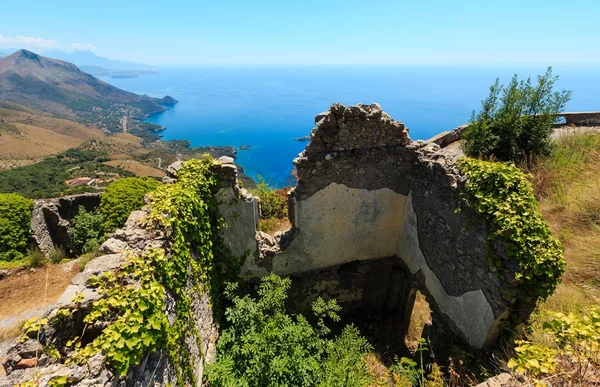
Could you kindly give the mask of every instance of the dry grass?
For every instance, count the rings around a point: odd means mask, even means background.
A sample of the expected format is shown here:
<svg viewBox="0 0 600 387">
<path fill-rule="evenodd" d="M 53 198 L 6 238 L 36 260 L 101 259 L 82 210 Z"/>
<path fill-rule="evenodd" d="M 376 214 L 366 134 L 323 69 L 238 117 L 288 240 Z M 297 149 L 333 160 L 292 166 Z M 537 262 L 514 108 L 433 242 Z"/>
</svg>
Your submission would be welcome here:
<svg viewBox="0 0 600 387">
<path fill-rule="evenodd" d="M 0 108 L 0 159 L 2 163 L 2 169 L 33 163 L 45 157 L 77 146 L 87 140 L 104 138 L 104 134 L 101 130 L 84 126 L 68 120 L 52 118 L 41 112 L 34 113 Z"/>
<path fill-rule="evenodd" d="M 157 177 L 162 177 L 166 175 L 165 171 L 146 165 L 142 164 L 139 162 L 134 160 L 120 159 L 116 159 L 103 163 L 114 167 L 119 167 L 133 173 L 137 176 L 146 177 L 144 176 Z"/>
<path fill-rule="evenodd" d="M 12 339 L 13 339 L 19 336 L 22 327 L 25 321 L 19 321 L 19 322 L 8 328 L 0 328 L 0 342 L 5 340 Z"/>
<path fill-rule="evenodd" d="M 425 324 L 431 320 L 431 310 L 423 294 L 417 291 L 417 292 L 413 309 L 411 316 L 410 323 L 405 340 L 405 342 L 409 350 L 413 352 L 418 348 L 418 342 L 422 335 Z"/>
<path fill-rule="evenodd" d="M 290 229 L 292 226 L 288 218 L 271 218 L 267 219 L 259 219 L 259 230 L 265 232 L 273 237 L 277 232 L 284 232 Z"/>
<path fill-rule="evenodd" d="M 79 272 L 78 268 L 73 265 L 70 271 L 64 272 L 62 265 L 53 265 L 49 264 L 32 272 L 27 269 L 12 275 L 0 282 L 0 318 L 4 318 L 17 315 L 23 312 L 40 308 L 54 303 L 64 291 L 69 284 L 74 275 Z M 45 289 L 46 285 L 46 271 L 48 271 L 48 280 L 47 289 Z M 43 296 L 46 291 L 46 302 L 44 303 Z"/>
<path fill-rule="evenodd" d="M 528 338 L 535 343 L 549 345 L 542 329 L 544 311 L 559 311 L 564 313 L 575 312 L 585 312 L 589 307 L 600 303 L 600 197 L 598 193 L 600 189 L 600 136 L 590 133 L 575 133 L 562 136 L 557 141 L 558 149 L 552 157 L 540 161 L 532 171 L 534 188 L 540 204 L 540 211 L 547 221 L 554 235 L 560 239 L 563 245 L 566 264 L 566 271 L 554 294 L 538 307 L 538 319 L 531 327 Z"/>
</svg>

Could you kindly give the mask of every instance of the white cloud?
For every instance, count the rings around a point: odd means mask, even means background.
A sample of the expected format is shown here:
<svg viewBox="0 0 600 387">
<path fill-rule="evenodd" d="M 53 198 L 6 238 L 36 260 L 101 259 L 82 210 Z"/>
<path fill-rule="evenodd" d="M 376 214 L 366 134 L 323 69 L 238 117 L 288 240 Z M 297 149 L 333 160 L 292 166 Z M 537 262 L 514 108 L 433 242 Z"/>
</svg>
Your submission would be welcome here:
<svg viewBox="0 0 600 387">
<path fill-rule="evenodd" d="M 91 44 L 73 43 L 71 46 L 72 49 L 76 51 L 95 51 L 96 49 L 96 47 Z"/>
<path fill-rule="evenodd" d="M 37 37 L 19 36 L 10 37 L 8 36 L 4 36 L 0 34 L 0 45 L 19 45 L 31 47 L 43 48 L 47 48 L 55 46 L 58 42 L 53 39 L 45 39 Z"/>
</svg>

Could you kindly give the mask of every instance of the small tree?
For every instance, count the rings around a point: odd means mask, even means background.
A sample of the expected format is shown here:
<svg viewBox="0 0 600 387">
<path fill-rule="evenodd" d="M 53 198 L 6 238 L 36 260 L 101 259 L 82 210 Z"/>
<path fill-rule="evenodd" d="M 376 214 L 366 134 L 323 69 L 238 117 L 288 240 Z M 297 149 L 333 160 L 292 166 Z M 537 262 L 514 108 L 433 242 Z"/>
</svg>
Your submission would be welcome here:
<svg viewBox="0 0 600 387">
<path fill-rule="evenodd" d="M 499 78 L 490 88 L 490 94 L 482 103 L 482 110 L 478 113 L 473 112 L 470 125 L 465 131 L 462 137 L 462 148 L 466 154 L 473 157 L 494 158 L 499 160 L 516 162 L 523 161 L 531 162 L 536 156 L 551 154 L 552 148 L 550 136 L 558 114 L 562 112 L 571 95 L 570 91 L 553 91 L 554 84 L 559 78 L 552 75 L 552 68 L 549 66 L 545 74 L 537 77 L 537 84 L 533 85 L 530 78 L 520 81 L 515 73 L 508 86 L 500 85 Z"/>
<path fill-rule="evenodd" d="M 104 217 L 96 211 L 94 212 L 87 212 L 84 207 L 80 206 L 78 210 L 78 214 L 72 219 L 72 232 L 73 242 L 79 254 L 89 253 L 97 249 L 104 240 L 105 239 L 104 228 Z"/>
<path fill-rule="evenodd" d="M 291 281 L 271 274 L 263 278 L 258 290 L 258 299 L 247 295 L 240 297 L 235 295 L 236 285 L 229 285 L 225 293 L 232 305 L 226 311 L 227 327 L 221 330 L 217 345 L 217 362 L 206 366 L 206 379 L 212 387 L 229 386 L 364 386 L 374 384 L 369 375 L 364 358 L 373 348 L 354 326 L 348 325 L 337 336 L 331 333 L 325 322 L 327 320 L 339 321 L 338 313 L 341 309 L 334 300 L 325 301 L 320 298 L 313 303 L 313 312 L 317 321 L 313 325 L 302 315 L 292 315 L 286 310 L 285 305 Z"/>
<path fill-rule="evenodd" d="M 259 174 L 257 188 L 251 192 L 260 198 L 261 217 L 264 219 L 273 218 L 279 218 L 279 219 L 287 217 L 288 213 L 287 208 L 287 192 L 285 189 L 281 190 L 276 190 L 270 187 Z"/>
<path fill-rule="evenodd" d="M 3 194 L 0 193 L 0 261 L 14 261 L 19 260 L 25 257 L 30 236 L 30 231 L 31 212 L 33 205 L 33 201 L 15 193 Z"/>
<path fill-rule="evenodd" d="M 100 209 L 100 213 L 104 218 L 105 232 L 109 233 L 123 226 L 131 212 L 140 209 L 144 203 L 143 199 L 145 195 L 156 188 L 159 184 L 157 180 L 138 178 L 124 178 L 111 183 L 106 189 L 101 198 Z"/>
</svg>

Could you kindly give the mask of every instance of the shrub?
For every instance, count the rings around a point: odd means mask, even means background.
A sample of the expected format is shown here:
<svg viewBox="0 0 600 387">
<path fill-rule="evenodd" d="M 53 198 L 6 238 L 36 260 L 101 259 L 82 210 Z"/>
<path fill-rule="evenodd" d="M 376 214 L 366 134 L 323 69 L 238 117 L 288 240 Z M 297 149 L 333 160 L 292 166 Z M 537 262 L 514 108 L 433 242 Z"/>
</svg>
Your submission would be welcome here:
<svg viewBox="0 0 600 387">
<path fill-rule="evenodd" d="M 272 218 L 286 218 L 288 213 L 287 208 L 287 190 L 283 189 L 277 190 L 270 188 L 261 176 L 258 176 L 259 183 L 257 188 L 252 193 L 260 198 L 261 218 L 265 219 Z"/>
<path fill-rule="evenodd" d="M 64 247 L 60 246 L 54 246 L 54 248 L 50 251 L 49 256 L 50 261 L 53 263 L 60 263 L 66 256 L 66 251 Z"/>
<path fill-rule="evenodd" d="M 0 261 L 16 261 L 22 259 L 27 252 L 27 248 L 30 236 L 29 232 L 31 217 L 31 212 L 33 205 L 33 201 L 25 198 L 20 195 L 10 193 L 8 194 L 0 194 Z"/>
<path fill-rule="evenodd" d="M 39 267 L 43 265 L 45 261 L 45 258 L 43 253 L 37 248 L 32 248 L 28 253 L 27 257 L 29 266 L 34 267 Z"/>
<path fill-rule="evenodd" d="M 366 385 L 370 382 L 364 358 L 372 348 L 354 326 L 347 326 L 338 337 L 332 337 L 324 321 L 326 317 L 337 322 L 340 308 L 334 300 L 326 302 L 319 298 L 313 305 L 313 311 L 318 321 L 314 326 L 302 315 L 289 315 L 284 308 L 291 281 L 272 274 L 262 279 L 258 292 L 259 298 L 232 296 L 236 286 L 229 286 L 225 294 L 234 305 L 225 312 L 229 326 L 222 331 L 217 346 L 217 362 L 207 367 L 207 379 L 211 386 L 311 386 L 315 385 L 332 386 L 355 386 Z"/>
<path fill-rule="evenodd" d="M 550 228 L 538 210 L 538 204 L 534 196 L 531 184 L 528 180 L 529 176 L 511 164 L 485 161 L 467 158 L 461 158 L 456 165 L 468 178 L 462 195 L 467 207 L 486 219 L 488 231 L 488 261 L 492 267 L 502 273 L 508 274 L 511 270 L 496 252 L 504 250 L 508 256 L 517 260 L 519 265 L 514 277 L 515 284 L 519 284 L 519 293 L 517 299 L 529 302 L 538 297 L 545 299 L 554 292 L 565 269 L 565 264 L 562 247 L 559 241 L 552 236 Z"/>
<path fill-rule="evenodd" d="M 100 212 L 104 218 L 104 224 L 105 232 L 109 233 L 123 226 L 131 212 L 140 209 L 144 203 L 143 199 L 145 195 L 156 188 L 160 184 L 156 180 L 140 178 L 124 178 L 111 183 L 106 189 L 104 193 L 101 197 Z"/>
<path fill-rule="evenodd" d="M 97 249 L 104 240 L 105 236 L 104 229 L 104 219 L 103 215 L 97 212 L 87 212 L 84 207 L 80 206 L 78 210 L 78 213 L 71 222 L 72 226 L 72 238 L 78 254 L 82 254 L 89 253 Z"/>
<path fill-rule="evenodd" d="M 467 155 L 474 157 L 493 158 L 501 160 L 518 162 L 523 160 L 532 161 L 536 156 L 549 154 L 552 150 L 550 137 L 557 114 L 562 112 L 571 95 L 570 91 L 553 92 L 554 84 L 559 78 L 552 76 L 552 70 L 550 66 L 544 75 L 537 77 L 537 85 L 533 86 L 530 78 L 519 81 L 516 73 L 507 86 L 500 85 L 499 78 L 490 88 L 490 94 L 482 103 L 482 108 L 480 112 L 472 115 L 470 124 L 462 136 L 462 148 Z"/>
</svg>

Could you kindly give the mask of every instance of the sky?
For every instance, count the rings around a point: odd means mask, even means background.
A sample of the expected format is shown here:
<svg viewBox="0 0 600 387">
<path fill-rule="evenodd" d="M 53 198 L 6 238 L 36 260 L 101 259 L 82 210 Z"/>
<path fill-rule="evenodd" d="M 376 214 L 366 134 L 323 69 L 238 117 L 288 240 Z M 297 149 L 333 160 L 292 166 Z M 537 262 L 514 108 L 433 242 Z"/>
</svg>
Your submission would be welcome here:
<svg viewBox="0 0 600 387">
<path fill-rule="evenodd" d="M 600 0 L 454 0 L 393 0 L 389 1 L 321 0 L 252 0 L 219 1 L 191 0 L 160 1 L 117 0 L 87 1 L 39 0 L 0 0 L 0 48 L 26 48 L 39 52 L 50 49 L 75 50 L 91 50 L 101 56 L 162 66 L 243 65 L 461 65 L 555 65 L 560 64 L 594 66 L 600 64 Z"/>
</svg>

